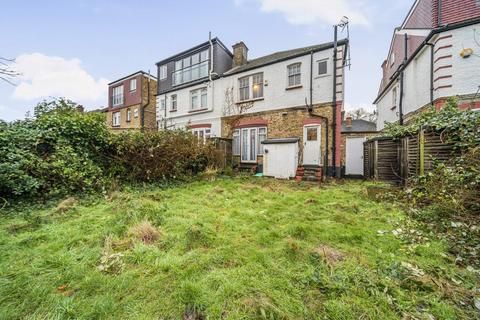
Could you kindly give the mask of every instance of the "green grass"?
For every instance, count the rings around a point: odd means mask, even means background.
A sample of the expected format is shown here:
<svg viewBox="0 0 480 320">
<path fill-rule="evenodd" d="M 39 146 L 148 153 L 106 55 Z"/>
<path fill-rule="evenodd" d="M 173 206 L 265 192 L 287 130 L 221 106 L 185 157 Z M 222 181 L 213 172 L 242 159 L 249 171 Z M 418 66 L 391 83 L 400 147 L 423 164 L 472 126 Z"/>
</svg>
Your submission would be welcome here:
<svg viewBox="0 0 480 320">
<path fill-rule="evenodd" d="M 110 200 L 79 204 L 66 213 L 59 213 L 53 208 L 32 212 L 27 211 L 0 215 L 0 319 L 311 319 L 432 319 L 473 319 L 478 316 L 472 301 L 478 280 L 472 272 L 456 268 L 446 249 L 446 244 L 433 239 L 431 235 L 413 238 L 396 236 L 391 231 L 400 227 L 409 232 L 411 222 L 400 209 L 390 204 L 371 201 L 365 197 L 366 183 L 354 182 L 317 187 L 265 179 L 232 178 L 198 182 L 165 189 L 155 188 L 137 189 L 114 194 Z M 132 238 L 129 228 L 145 220 L 149 221 L 160 230 L 161 238 L 152 244 L 144 244 Z M 104 271 L 98 270 L 103 256 L 111 266 Z M 331 255 L 325 256 L 325 247 L 344 259 L 333 259 Z"/>
</svg>

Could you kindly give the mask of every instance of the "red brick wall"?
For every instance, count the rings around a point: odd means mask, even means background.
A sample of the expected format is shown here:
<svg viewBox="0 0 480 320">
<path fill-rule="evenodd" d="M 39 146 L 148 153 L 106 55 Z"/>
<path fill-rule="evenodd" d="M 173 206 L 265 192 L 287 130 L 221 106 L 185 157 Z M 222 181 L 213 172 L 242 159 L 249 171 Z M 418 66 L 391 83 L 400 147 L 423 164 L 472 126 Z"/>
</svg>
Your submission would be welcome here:
<svg viewBox="0 0 480 320">
<path fill-rule="evenodd" d="M 476 0 L 441 0 L 442 6 L 441 22 L 443 25 L 455 23 L 480 17 L 480 1 Z M 432 8 L 432 20 L 434 27 L 438 27 L 438 0 L 434 0 Z"/>
<path fill-rule="evenodd" d="M 139 76 L 129 78 L 121 82 L 113 84 L 114 85 L 109 86 L 109 99 L 108 104 L 109 108 L 113 108 L 112 103 L 113 88 L 119 86 L 123 84 L 124 88 L 124 103 L 121 105 L 115 106 L 115 109 L 135 105 L 141 103 L 141 92 L 142 84 L 141 80 L 142 76 L 138 75 Z M 133 92 L 130 91 L 130 80 L 137 78 L 137 90 Z"/>
</svg>

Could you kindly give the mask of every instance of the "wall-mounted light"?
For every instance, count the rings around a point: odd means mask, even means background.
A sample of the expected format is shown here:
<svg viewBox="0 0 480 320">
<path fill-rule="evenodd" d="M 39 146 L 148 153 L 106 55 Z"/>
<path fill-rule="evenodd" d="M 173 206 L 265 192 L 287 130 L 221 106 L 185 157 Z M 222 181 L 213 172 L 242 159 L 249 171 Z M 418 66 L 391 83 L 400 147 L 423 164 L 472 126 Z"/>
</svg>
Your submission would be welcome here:
<svg viewBox="0 0 480 320">
<path fill-rule="evenodd" d="M 463 58 L 467 58 L 471 56 L 474 52 L 473 53 L 473 49 L 469 48 L 467 48 L 463 49 L 460 53 L 460 56 Z"/>
</svg>

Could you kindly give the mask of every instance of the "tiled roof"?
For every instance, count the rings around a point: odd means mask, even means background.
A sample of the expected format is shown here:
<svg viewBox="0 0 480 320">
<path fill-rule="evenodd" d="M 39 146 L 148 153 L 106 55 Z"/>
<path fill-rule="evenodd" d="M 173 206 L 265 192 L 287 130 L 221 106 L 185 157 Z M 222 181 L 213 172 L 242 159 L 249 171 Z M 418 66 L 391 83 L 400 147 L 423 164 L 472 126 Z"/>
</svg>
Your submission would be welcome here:
<svg viewBox="0 0 480 320">
<path fill-rule="evenodd" d="M 305 55 L 311 52 L 315 52 L 333 48 L 334 43 L 332 42 L 316 45 L 300 48 L 284 51 L 277 52 L 269 55 L 250 60 L 245 64 L 241 66 L 235 67 L 223 74 L 229 75 L 246 71 L 267 65 Z M 343 45 L 347 43 L 346 39 L 338 41 L 338 46 Z"/>
<path fill-rule="evenodd" d="M 376 128 L 376 124 L 373 122 L 361 119 L 356 119 L 358 120 L 352 120 L 352 124 L 350 128 L 346 126 L 346 121 L 342 121 L 342 132 L 346 133 L 351 132 L 351 133 L 358 132 L 373 132 L 377 131 Z"/>
</svg>

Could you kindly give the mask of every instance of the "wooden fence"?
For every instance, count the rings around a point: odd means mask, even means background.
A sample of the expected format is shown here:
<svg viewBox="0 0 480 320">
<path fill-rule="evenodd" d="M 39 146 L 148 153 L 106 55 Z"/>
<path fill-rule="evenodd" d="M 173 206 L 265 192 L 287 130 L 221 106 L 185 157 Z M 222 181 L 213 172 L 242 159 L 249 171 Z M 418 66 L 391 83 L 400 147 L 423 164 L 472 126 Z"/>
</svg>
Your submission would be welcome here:
<svg viewBox="0 0 480 320">
<path fill-rule="evenodd" d="M 366 178 L 398 184 L 403 184 L 407 182 L 409 178 L 420 176 L 433 169 L 436 162 L 441 162 L 450 159 L 453 151 L 453 146 L 442 141 L 441 135 L 434 132 L 421 130 L 418 134 L 397 139 L 387 138 L 374 138 L 364 143 L 364 173 Z"/>
</svg>

